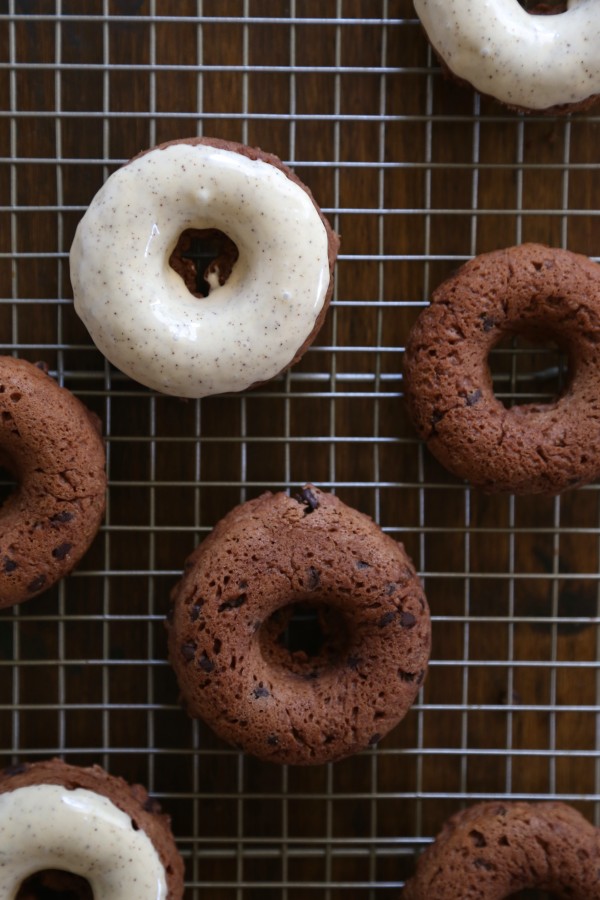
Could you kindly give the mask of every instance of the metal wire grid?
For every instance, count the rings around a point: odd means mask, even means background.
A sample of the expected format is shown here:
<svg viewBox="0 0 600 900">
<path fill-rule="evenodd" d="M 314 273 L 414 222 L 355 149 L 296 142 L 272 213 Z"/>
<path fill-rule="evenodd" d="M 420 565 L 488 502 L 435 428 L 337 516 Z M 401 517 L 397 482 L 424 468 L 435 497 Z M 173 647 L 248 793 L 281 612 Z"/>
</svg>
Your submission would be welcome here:
<svg viewBox="0 0 600 900">
<path fill-rule="evenodd" d="M 447 815 L 477 798 L 566 798 L 600 825 L 600 701 L 598 579 L 600 519 L 596 485 L 560 498 L 482 497 L 445 474 L 416 441 L 401 404 L 401 351 L 409 325 L 442 275 L 476 252 L 532 238 L 595 253 L 598 118 L 590 115 L 559 121 L 521 118 L 443 82 L 406 0 L 289 0 L 209 0 L 69 3 L 65 0 L 9 0 L 1 5 L 1 195 L 2 351 L 49 362 L 53 374 L 100 414 L 105 424 L 110 487 L 105 525 L 80 569 L 41 599 L 4 614 L 0 623 L 0 755 L 3 763 L 60 755 L 75 763 L 99 762 L 111 771 L 146 784 L 169 811 L 186 864 L 190 896 L 312 898 L 395 896 L 413 865 L 415 852 L 429 841 Z M 313 770 L 273 769 L 235 752 L 182 714 L 166 657 L 162 627 L 167 597 L 188 551 L 231 506 L 266 489 L 294 488 L 309 478 L 370 514 L 408 547 L 425 581 L 434 619 L 434 649 L 428 682 L 408 719 L 382 745 L 351 760 Z M 277 151 L 308 182 L 343 239 L 333 306 L 320 339 L 294 370 L 254 393 L 185 404 L 146 392 L 106 365 L 72 313 L 66 258 L 75 225 L 97 187 L 117 165 L 142 147 L 194 132 L 220 134 Z M 564 368 L 554 349 L 519 346 L 501 348 L 491 363 L 499 392 L 508 401 L 550 397 Z"/>
</svg>

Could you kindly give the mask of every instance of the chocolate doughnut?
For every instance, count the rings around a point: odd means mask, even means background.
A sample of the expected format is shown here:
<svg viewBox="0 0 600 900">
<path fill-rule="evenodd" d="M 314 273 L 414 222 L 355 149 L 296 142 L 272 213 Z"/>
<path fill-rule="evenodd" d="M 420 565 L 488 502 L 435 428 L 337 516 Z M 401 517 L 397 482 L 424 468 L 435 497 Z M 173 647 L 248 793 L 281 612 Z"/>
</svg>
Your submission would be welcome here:
<svg viewBox="0 0 600 900">
<path fill-rule="evenodd" d="M 98 421 L 73 394 L 61 387 L 40 368 L 23 360 L 0 356 L 0 465 L 14 477 L 19 485 L 0 508 L 0 608 L 21 602 L 44 591 L 70 571 L 85 553 L 97 532 L 105 507 L 105 454 Z"/>
<path fill-rule="evenodd" d="M 339 242 L 308 189 L 276 156 L 242 144 L 210 138 L 191 138 L 167 142 L 140 154 L 112 175 L 93 199 L 77 229 L 70 256 L 75 308 L 100 351 L 129 377 L 156 390 L 182 397 L 197 397 L 247 389 L 271 379 L 295 363 L 313 341 L 324 320 L 333 289 L 333 269 Z M 198 278 L 187 258 L 186 243 L 195 238 L 208 244 L 216 255 L 205 270 L 202 290 L 196 290 Z"/>
<path fill-rule="evenodd" d="M 121 778 L 110 775 L 97 765 L 83 768 L 54 760 L 11 767 L 0 772 L 0 893 L 9 900 L 31 893 L 32 897 L 46 896 L 43 889 L 80 900 L 90 897 L 117 900 L 179 900 L 183 894 L 183 864 L 171 833 L 169 819 L 141 785 L 130 785 Z"/>
<path fill-rule="evenodd" d="M 538 493 L 555 494 L 596 479 L 600 473 L 600 266 L 580 254 L 533 244 L 483 254 L 468 262 L 434 292 L 430 306 L 421 313 L 408 339 L 404 364 L 406 400 L 417 431 L 437 459 L 454 474 L 489 492 Z M 569 356 L 568 381 L 560 396 L 548 403 L 529 403 L 507 408 L 495 397 L 487 357 L 504 336 L 521 334 L 538 342 L 551 339 Z"/>
<path fill-rule="evenodd" d="M 415 875 L 407 882 L 402 895 L 403 900 L 501 900 L 527 890 L 539 890 L 572 900 L 600 900 L 600 832 L 572 807 L 560 802 L 485 802 L 458 812 L 447 821 L 434 843 L 427 848 L 418 861 Z"/>
<path fill-rule="evenodd" d="M 584 109 L 594 104 L 600 96 L 600 0 L 561 0 L 550 4 L 541 2 L 528 12 L 518 0 L 492 0 L 483 4 L 474 4 L 468 0 L 414 0 L 415 9 L 434 49 L 447 72 L 460 82 L 466 83 L 512 108 L 547 113 L 564 113 Z"/>
<path fill-rule="evenodd" d="M 170 659 L 177 676 L 184 705 L 190 716 L 203 718 L 224 740 L 260 758 L 279 763 L 316 764 L 339 759 L 376 743 L 405 716 L 424 679 L 430 650 L 429 609 L 419 580 L 403 547 L 381 531 L 369 517 L 343 504 L 339 499 L 308 484 L 297 497 L 267 493 L 230 511 L 188 559 L 183 577 L 172 593 L 173 607 L 168 620 Z M 313 621 L 315 635 L 297 643 L 291 623 L 296 615 Z"/>
</svg>

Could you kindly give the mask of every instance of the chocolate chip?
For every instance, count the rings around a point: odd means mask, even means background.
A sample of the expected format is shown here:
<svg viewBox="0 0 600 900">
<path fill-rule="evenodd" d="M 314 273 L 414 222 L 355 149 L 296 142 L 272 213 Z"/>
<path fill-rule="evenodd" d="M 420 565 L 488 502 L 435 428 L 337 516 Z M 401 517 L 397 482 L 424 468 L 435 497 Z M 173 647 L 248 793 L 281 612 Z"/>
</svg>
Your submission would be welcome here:
<svg viewBox="0 0 600 900">
<path fill-rule="evenodd" d="M 279 738 L 275 735 L 269 735 L 267 738 L 267 744 L 271 746 L 277 746 L 279 743 Z"/>
<path fill-rule="evenodd" d="M 357 670 L 362 660 L 356 656 L 349 656 L 347 660 L 347 665 L 350 670 L 355 671 Z"/>
<path fill-rule="evenodd" d="M 356 568 L 359 569 L 363 569 L 368 568 L 370 567 L 369 563 L 360 560 L 356 562 Z"/>
<path fill-rule="evenodd" d="M 415 679 L 415 674 L 401 669 L 398 670 L 398 675 L 401 681 L 412 683 Z"/>
<path fill-rule="evenodd" d="M 465 401 L 467 406 L 471 407 L 477 404 L 482 397 L 482 393 L 480 389 L 477 389 L 467 396 Z"/>
<path fill-rule="evenodd" d="M 298 503 L 303 504 L 307 507 L 304 512 L 305 515 L 311 513 L 319 507 L 319 501 L 313 492 L 310 488 L 304 487 L 299 493 L 295 495 L 294 499 L 296 499 Z"/>
<path fill-rule="evenodd" d="M 258 685 L 252 692 L 253 696 L 257 699 L 269 697 L 270 693 L 268 689 L 261 685 Z"/>
<path fill-rule="evenodd" d="M 29 768 L 26 764 L 17 764 L 15 765 L 6 767 L 2 770 L 2 774 L 9 777 L 13 777 L 17 775 L 21 774 Z"/>
<path fill-rule="evenodd" d="M 319 586 L 320 582 L 320 574 L 319 570 L 312 566 L 307 569 L 307 588 L 310 590 L 315 590 Z"/>
<path fill-rule="evenodd" d="M 200 615 L 200 612 L 204 604 L 205 600 L 199 600 L 191 606 L 189 618 L 193 622 L 197 621 Z"/>
<path fill-rule="evenodd" d="M 52 556 L 59 560 L 63 560 L 68 554 L 71 550 L 73 545 L 71 543 L 65 542 L 54 548 L 52 552 Z"/>
<path fill-rule="evenodd" d="M 492 317 L 482 314 L 482 325 L 484 332 L 488 332 L 492 330 L 496 325 L 496 320 Z"/>
<path fill-rule="evenodd" d="M 379 620 L 377 624 L 380 629 L 390 624 L 394 619 L 396 615 L 395 611 L 390 611 L 382 616 Z"/>
<path fill-rule="evenodd" d="M 72 521 L 74 518 L 74 514 L 65 510 L 54 515 L 49 520 L 54 523 L 66 523 Z"/>
<path fill-rule="evenodd" d="M 237 597 L 230 600 L 225 601 L 221 604 L 219 606 L 217 611 L 220 613 L 226 611 L 238 608 L 246 602 L 247 598 L 246 594 L 242 593 Z"/>
<path fill-rule="evenodd" d="M 143 805 L 143 809 L 147 812 L 154 814 L 160 814 L 161 810 L 161 806 L 159 802 L 153 798 L 147 797 Z"/>
<path fill-rule="evenodd" d="M 431 419 L 431 424 L 435 426 L 438 423 L 445 417 L 445 413 L 435 407 L 432 412 Z"/>
<path fill-rule="evenodd" d="M 413 628 L 416 624 L 416 618 L 412 613 L 402 611 L 400 615 L 400 623 L 402 627 L 409 629 Z"/>
<path fill-rule="evenodd" d="M 196 644 L 193 642 L 188 642 L 181 645 L 180 650 L 182 656 L 186 662 L 190 662 L 194 659 L 196 651 Z"/>
<path fill-rule="evenodd" d="M 475 829 L 469 832 L 469 837 L 474 845 L 479 848 L 487 846 L 487 842 L 483 833 Z"/>
<path fill-rule="evenodd" d="M 44 361 L 38 361 L 34 363 L 35 366 L 46 374 L 48 374 L 49 368 L 48 364 Z"/>
<path fill-rule="evenodd" d="M 389 583 L 386 585 L 385 592 L 387 596 L 389 596 L 393 595 L 396 591 L 397 587 L 397 583 Z"/>
<path fill-rule="evenodd" d="M 203 651 L 198 661 L 198 666 L 203 672 L 209 673 L 213 671 L 215 667 L 214 661 L 210 660 L 205 651 Z"/>
<path fill-rule="evenodd" d="M 6 573 L 9 573 L 13 571 L 17 568 L 17 563 L 10 558 L 5 556 L 3 560 L 3 568 Z"/>
<path fill-rule="evenodd" d="M 495 871 L 495 865 L 491 862 L 482 858 L 475 858 L 474 863 L 475 867 L 483 869 L 487 871 Z"/>
<path fill-rule="evenodd" d="M 369 745 L 372 746 L 378 743 L 381 739 L 382 735 L 378 733 L 375 733 L 369 740 Z"/>
<path fill-rule="evenodd" d="M 46 575 L 40 573 L 27 587 L 27 592 L 32 593 L 38 592 L 42 589 L 46 582 Z"/>
</svg>

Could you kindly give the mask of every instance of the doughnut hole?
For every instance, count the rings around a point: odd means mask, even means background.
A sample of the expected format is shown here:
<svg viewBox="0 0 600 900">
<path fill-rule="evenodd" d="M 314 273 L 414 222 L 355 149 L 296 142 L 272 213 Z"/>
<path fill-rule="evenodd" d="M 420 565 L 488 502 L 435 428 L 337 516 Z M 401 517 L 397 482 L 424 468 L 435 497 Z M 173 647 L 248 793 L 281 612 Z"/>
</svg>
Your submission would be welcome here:
<svg viewBox="0 0 600 900">
<path fill-rule="evenodd" d="M 281 608 L 274 612 L 259 631 L 259 642 L 262 655 L 268 664 L 296 675 L 307 677 L 318 677 L 323 671 L 334 668 L 346 658 L 350 644 L 350 638 L 347 623 L 339 610 L 325 603 L 300 601 Z"/>
<path fill-rule="evenodd" d="M 567 8 L 567 0 L 519 0 L 521 6 L 527 11 L 533 14 L 546 15 L 550 15 L 559 14 L 565 12 Z"/>
<path fill-rule="evenodd" d="M 528 403 L 550 403 L 557 400 L 564 392 L 571 378 L 571 370 L 569 356 L 565 349 L 551 338 L 542 343 L 533 341 L 524 335 L 518 334 L 504 337 L 493 349 L 488 358 L 488 365 L 492 379 L 495 396 L 507 408 Z"/>
<path fill-rule="evenodd" d="M 63 870 L 48 869 L 37 872 L 25 879 L 22 883 L 16 895 L 15 900 L 94 900 L 94 895 L 89 883 L 85 878 Z"/>
<path fill-rule="evenodd" d="M 186 229 L 180 236 L 169 260 L 170 266 L 180 275 L 189 291 L 195 296 L 201 298 L 207 297 L 211 290 L 226 283 L 239 256 L 238 248 L 232 240 L 223 232 L 217 229 Z"/>
</svg>

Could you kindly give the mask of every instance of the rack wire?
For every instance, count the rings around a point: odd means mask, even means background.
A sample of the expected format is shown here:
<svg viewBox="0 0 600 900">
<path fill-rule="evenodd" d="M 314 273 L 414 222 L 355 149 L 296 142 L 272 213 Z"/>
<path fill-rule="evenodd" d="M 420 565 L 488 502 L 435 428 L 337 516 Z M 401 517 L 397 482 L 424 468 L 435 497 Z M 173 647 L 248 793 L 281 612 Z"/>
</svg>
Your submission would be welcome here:
<svg viewBox="0 0 600 900">
<path fill-rule="evenodd" d="M 0 762 L 6 764 L 58 755 L 75 764 L 98 762 L 114 773 L 145 783 L 172 816 L 191 898 L 393 898 L 447 815 L 477 799 L 495 797 L 566 799 L 600 826 L 600 511 L 597 485 L 555 497 L 484 496 L 448 475 L 416 440 L 402 401 L 402 349 L 411 324 L 438 281 L 474 254 L 531 239 L 597 254 L 600 118 L 592 113 L 562 118 L 518 115 L 443 79 L 407 0 L 92 0 L 3 0 L 0 4 L 0 351 L 49 364 L 51 373 L 100 415 L 105 427 L 109 480 L 107 516 L 94 546 L 76 572 L 45 595 L 0 616 Z M 234 751 L 181 711 L 166 654 L 163 621 L 169 595 L 189 551 L 233 505 L 267 490 L 292 489 L 310 479 L 370 515 L 408 548 L 424 581 L 433 614 L 434 644 L 428 680 L 409 716 L 381 745 L 335 765 L 305 769 L 267 766 Z M 202 133 L 260 145 L 285 159 L 307 183 L 342 238 L 333 305 L 317 342 L 293 370 L 250 394 L 186 402 L 150 393 L 107 365 L 72 310 L 67 254 L 78 219 L 105 178 L 127 158 L 159 141 Z M 498 393 L 507 403 L 551 397 L 559 389 L 565 366 L 555 348 L 520 344 L 499 348 L 490 362 Z"/>
</svg>

